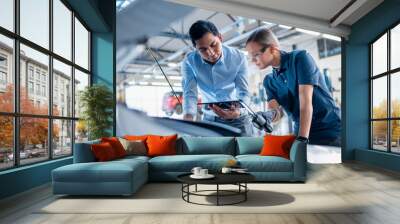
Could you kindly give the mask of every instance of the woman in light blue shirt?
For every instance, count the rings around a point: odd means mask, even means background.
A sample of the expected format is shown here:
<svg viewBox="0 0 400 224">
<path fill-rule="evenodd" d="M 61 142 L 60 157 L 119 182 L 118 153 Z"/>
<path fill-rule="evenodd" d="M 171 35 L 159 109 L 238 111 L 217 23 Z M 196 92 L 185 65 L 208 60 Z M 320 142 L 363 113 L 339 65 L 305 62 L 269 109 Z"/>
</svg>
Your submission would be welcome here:
<svg viewBox="0 0 400 224">
<path fill-rule="evenodd" d="M 196 50 L 188 54 L 182 63 L 182 71 L 183 101 L 184 119 L 189 120 L 193 120 L 197 112 L 197 104 L 198 92 L 200 92 L 203 102 L 214 102 L 240 100 L 246 103 L 249 103 L 248 79 L 247 75 L 247 61 L 245 56 L 240 50 L 222 45 L 222 37 L 215 26 L 210 22 L 201 20 L 194 23 L 189 30 L 189 34 Z M 226 124 L 241 129 L 243 137 L 252 135 L 252 125 L 249 116 L 246 111 L 238 106 L 233 106 L 229 109 L 223 109 L 214 105 L 205 109 L 203 120 L 218 122 Z"/>
</svg>

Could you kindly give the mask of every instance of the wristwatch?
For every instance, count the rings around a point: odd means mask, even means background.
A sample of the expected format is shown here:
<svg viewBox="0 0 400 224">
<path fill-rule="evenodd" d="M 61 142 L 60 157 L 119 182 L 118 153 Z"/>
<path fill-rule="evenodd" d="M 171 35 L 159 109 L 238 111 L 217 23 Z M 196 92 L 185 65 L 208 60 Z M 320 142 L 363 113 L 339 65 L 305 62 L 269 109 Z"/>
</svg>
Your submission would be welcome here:
<svg viewBox="0 0 400 224">
<path fill-rule="evenodd" d="M 310 142 L 309 141 L 309 139 L 305 137 L 301 136 L 297 136 L 296 140 L 306 143 Z"/>
</svg>

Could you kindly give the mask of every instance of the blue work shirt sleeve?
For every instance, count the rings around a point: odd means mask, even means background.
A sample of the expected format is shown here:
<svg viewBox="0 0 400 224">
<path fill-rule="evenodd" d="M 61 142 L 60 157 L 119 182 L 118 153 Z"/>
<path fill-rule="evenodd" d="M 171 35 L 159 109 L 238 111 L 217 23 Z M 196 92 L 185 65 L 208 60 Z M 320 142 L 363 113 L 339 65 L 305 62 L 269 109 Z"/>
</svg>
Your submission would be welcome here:
<svg viewBox="0 0 400 224">
<path fill-rule="evenodd" d="M 241 100 L 248 105 L 249 105 L 250 101 L 250 96 L 248 88 L 248 63 L 244 55 L 242 55 L 241 60 L 240 66 L 235 80 L 236 92 L 237 98 Z"/>
<path fill-rule="evenodd" d="M 315 62 L 311 56 L 310 54 L 305 51 L 302 51 L 297 55 L 296 60 L 296 71 L 298 78 L 298 84 L 301 85 L 318 85 L 318 68 Z"/>
<path fill-rule="evenodd" d="M 197 111 L 197 102 L 198 94 L 197 85 L 197 81 L 195 77 L 194 71 L 191 64 L 189 62 L 187 58 L 182 62 L 181 69 L 182 77 L 183 99 L 183 108 L 184 114 L 190 114 L 194 116 L 196 115 Z"/>
<path fill-rule="evenodd" d="M 273 74 L 268 74 L 264 79 L 263 84 L 267 97 L 267 101 L 273 100 L 274 99 L 276 100 L 277 98 L 275 94 L 275 92 L 268 76 Z"/>
</svg>

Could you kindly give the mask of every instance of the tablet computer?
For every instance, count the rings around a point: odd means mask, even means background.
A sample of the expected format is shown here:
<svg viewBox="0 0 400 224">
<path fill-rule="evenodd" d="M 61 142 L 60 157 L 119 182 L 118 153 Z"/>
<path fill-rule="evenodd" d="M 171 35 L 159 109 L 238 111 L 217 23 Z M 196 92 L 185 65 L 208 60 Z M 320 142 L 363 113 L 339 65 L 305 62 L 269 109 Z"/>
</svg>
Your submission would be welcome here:
<svg viewBox="0 0 400 224">
<path fill-rule="evenodd" d="M 212 102 L 206 102 L 198 103 L 198 105 L 209 105 L 207 106 L 215 105 L 223 109 L 230 109 L 232 106 L 233 105 L 237 107 L 242 107 L 242 106 L 239 100 L 234 100 L 232 101 L 228 101 Z"/>
</svg>

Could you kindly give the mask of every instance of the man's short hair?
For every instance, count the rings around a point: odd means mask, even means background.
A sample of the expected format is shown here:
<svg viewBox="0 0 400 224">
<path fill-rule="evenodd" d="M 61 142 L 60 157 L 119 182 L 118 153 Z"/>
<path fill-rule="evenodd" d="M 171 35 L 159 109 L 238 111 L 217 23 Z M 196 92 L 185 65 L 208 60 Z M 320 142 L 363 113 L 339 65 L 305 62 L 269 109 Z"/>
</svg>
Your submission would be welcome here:
<svg viewBox="0 0 400 224">
<path fill-rule="evenodd" d="M 211 22 L 203 20 L 199 20 L 192 24 L 192 25 L 189 30 L 189 35 L 191 39 L 193 46 L 196 46 L 195 40 L 196 41 L 202 38 L 206 33 L 210 33 L 216 36 L 217 36 L 220 34 L 216 26 Z"/>
</svg>

